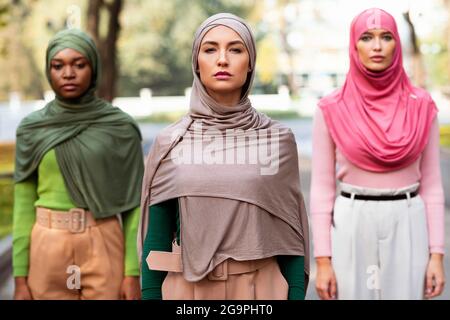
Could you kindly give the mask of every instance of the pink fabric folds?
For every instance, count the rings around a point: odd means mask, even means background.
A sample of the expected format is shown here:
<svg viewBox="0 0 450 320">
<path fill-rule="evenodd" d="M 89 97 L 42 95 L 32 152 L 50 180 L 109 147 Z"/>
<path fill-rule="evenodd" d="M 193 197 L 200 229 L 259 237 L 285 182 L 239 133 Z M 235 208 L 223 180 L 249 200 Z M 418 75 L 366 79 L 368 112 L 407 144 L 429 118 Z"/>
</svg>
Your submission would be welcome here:
<svg viewBox="0 0 450 320">
<path fill-rule="evenodd" d="M 394 18 L 389 14 L 381 9 L 373 8 L 364 11 L 353 19 L 351 26 L 349 54 L 350 58 L 350 67 L 344 86 L 321 100 L 319 104 L 332 137 L 337 147 L 347 159 L 360 168 L 375 172 L 386 172 L 396 170 L 412 164 L 419 156 L 427 144 L 432 123 L 437 113 L 437 109 L 429 93 L 422 89 L 412 86 L 403 68 L 401 43 Z M 386 70 L 379 72 L 371 72 L 363 66 L 359 59 L 356 44 L 362 34 L 369 29 L 384 29 L 391 32 L 395 40 L 396 46 L 392 63 Z"/>
</svg>

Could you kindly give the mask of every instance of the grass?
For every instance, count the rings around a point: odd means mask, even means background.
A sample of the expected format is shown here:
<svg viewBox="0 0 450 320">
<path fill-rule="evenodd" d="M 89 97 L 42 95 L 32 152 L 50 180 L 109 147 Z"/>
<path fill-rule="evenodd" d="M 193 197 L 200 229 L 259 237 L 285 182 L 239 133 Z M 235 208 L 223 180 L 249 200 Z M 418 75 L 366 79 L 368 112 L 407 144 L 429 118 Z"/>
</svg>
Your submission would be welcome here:
<svg viewBox="0 0 450 320">
<path fill-rule="evenodd" d="M 441 146 L 443 146 L 449 148 L 450 148 L 450 125 L 440 126 L 440 140 Z"/>
<path fill-rule="evenodd" d="M 141 123 L 170 123 L 175 122 L 181 118 L 181 117 L 187 113 L 183 111 L 182 112 L 160 113 L 155 113 L 150 116 L 137 118 L 137 121 Z M 299 119 L 301 118 L 296 111 L 291 110 L 285 111 L 263 110 L 258 110 L 265 114 L 273 119 L 279 120 L 292 119 Z"/>
<path fill-rule="evenodd" d="M 15 144 L 13 143 L 0 143 L 0 174 L 9 173 L 13 172 L 14 170 L 14 164 Z"/>
<path fill-rule="evenodd" d="M 4 237 L 12 232 L 12 222 L 13 200 L 13 180 L 9 178 L 0 179 L 0 239 Z"/>
<path fill-rule="evenodd" d="M 13 181 L 11 177 L 7 177 L 7 175 L 12 173 L 14 169 L 14 157 L 15 147 L 13 143 L 0 143 L 0 239 L 7 235 L 11 233 L 12 229 L 12 222 L 13 200 Z"/>
</svg>

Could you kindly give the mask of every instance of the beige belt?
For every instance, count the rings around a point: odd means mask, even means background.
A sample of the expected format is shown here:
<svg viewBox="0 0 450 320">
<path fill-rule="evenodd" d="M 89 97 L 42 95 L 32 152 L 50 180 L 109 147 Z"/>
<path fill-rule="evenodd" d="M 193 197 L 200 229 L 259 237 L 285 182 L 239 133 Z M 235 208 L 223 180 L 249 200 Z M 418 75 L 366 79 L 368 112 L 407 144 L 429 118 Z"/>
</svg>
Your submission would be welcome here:
<svg viewBox="0 0 450 320">
<path fill-rule="evenodd" d="M 254 260 L 238 261 L 230 258 L 217 265 L 208 275 L 208 280 L 227 280 L 228 276 L 229 275 L 246 273 L 255 271 L 265 266 L 274 259 L 276 259 L 273 257 Z M 150 252 L 146 260 L 150 270 L 177 272 L 183 272 L 181 254 L 176 252 L 150 251 Z"/>
<path fill-rule="evenodd" d="M 81 233 L 85 231 L 86 227 L 94 226 L 99 223 L 93 216 L 92 212 L 79 208 L 74 208 L 67 211 L 59 211 L 41 207 L 36 207 L 36 222 L 40 225 L 49 228 L 68 230 L 72 233 Z"/>
</svg>

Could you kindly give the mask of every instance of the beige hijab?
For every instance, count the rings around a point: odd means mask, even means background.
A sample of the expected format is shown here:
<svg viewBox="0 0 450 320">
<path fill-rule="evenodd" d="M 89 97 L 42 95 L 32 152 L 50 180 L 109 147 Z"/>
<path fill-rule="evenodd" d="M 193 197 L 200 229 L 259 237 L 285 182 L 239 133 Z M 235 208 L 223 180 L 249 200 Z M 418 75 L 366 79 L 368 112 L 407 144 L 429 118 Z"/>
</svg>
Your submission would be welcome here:
<svg viewBox="0 0 450 320">
<path fill-rule="evenodd" d="M 250 260 L 279 255 L 305 255 L 305 273 L 309 276 L 309 241 L 308 222 L 303 197 L 301 192 L 296 142 L 290 129 L 253 109 L 248 96 L 255 73 L 256 50 L 253 35 L 245 21 L 231 14 L 222 13 L 210 17 L 197 29 L 192 52 L 192 66 L 194 77 L 189 113 L 179 121 L 163 130 L 157 137 L 147 158 L 141 200 L 141 216 L 138 237 L 138 249 L 140 258 L 147 229 L 149 216 L 148 211 L 149 206 L 177 197 L 179 202 L 183 272 L 185 278 L 190 281 L 199 281 L 218 264 L 228 258 L 239 260 Z M 246 45 L 250 58 L 250 71 L 239 103 L 232 107 L 220 105 L 207 93 L 197 73 L 197 59 L 201 42 L 206 32 L 219 25 L 226 26 L 238 33 Z"/>
</svg>

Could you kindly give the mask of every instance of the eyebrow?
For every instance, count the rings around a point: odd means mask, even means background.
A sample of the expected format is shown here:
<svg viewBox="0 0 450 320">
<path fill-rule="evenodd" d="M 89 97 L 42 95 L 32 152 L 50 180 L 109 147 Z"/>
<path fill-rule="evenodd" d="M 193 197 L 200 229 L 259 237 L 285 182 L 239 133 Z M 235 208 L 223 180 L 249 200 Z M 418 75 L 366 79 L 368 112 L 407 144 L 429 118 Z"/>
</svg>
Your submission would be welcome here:
<svg viewBox="0 0 450 320">
<path fill-rule="evenodd" d="M 204 42 L 203 41 L 202 46 L 205 45 L 216 45 L 217 47 L 218 43 L 219 42 L 213 41 L 208 40 Z M 227 45 L 229 46 L 237 44 L 240 44 L 245 46 L 243 42 L 240 40 L 236 40 L 229 42 Z"/>
<path fill-rule="evenodd" d="M 85 57 L 78 57 L 76 58 L 75 58 L 71 61 L 73 62 L 77 62 L 75 61 L 86 59 Z M 64 62 L 64 60 L 62 59 L 56 58 L 54 58 L 50 61 L 54 62 L 52 61 L 59 62 Z"/>
<path fill-rule="evenodd" d="M 374 33 L 370 31 L 367 31 L 362 34 L 361 35 L 361 36 L 366 35 L 374 35 Z M 383 35 L 387 35 L 385 34 L 393 35 L 390 31 L 384 31 L 380 34 Z"/>
</svg>

